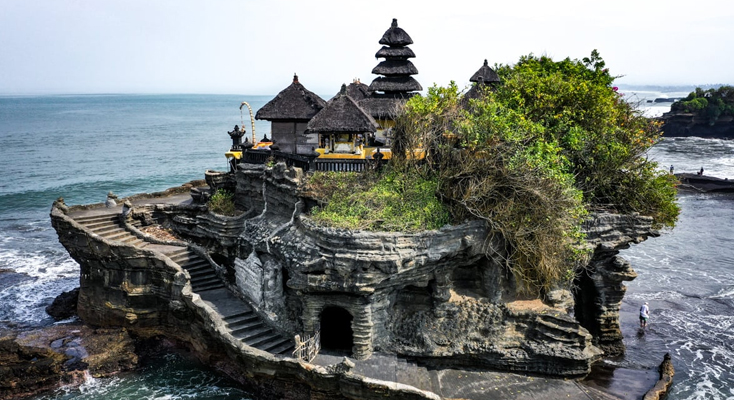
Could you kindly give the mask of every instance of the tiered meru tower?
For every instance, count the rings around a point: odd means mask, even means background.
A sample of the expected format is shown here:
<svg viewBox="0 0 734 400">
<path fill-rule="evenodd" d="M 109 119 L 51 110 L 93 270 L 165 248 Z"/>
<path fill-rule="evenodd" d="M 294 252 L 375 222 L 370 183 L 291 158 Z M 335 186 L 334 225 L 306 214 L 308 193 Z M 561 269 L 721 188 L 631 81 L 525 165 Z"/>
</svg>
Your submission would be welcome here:
<svg viewBox="0 0 734 400">
<path fill-rule="evenodd" d="M 383 130 L 392 126 L 392 120 L 398 107 L 423 88 L 412 76 L 418 74 L 418 70 L 409 59 L 415 57 L 414 52 L 407 46 L 413 43 L 411 37 L 402 29 L 398 26 L 397 19 L 393 19 L 391 26 L 383 35 L 379 42 L 383 47 L 375 54 L 376 58 L 385 58 L 372 70 L 372 74 L 381 75 L 374 79 L 369 87 L 371 93 L 370 97 L 363 99 L 358 104 L 377 120 Z"/>
<path fill-rule="evenodd" d="M 382 93 L 385 97 L 400 98 L 408 98 L 423 88 L 411 75 L 416 75 L 419 71 L 408 58 L 415 58 L 413 51 L 407 46 L 413 43 L 411 37 L 397 25 L 397 19 L 393 19 L 391 26 L 384 34 L 379 43 L 384 45 L 376 54 L 376 58 L 385 58 L 372 70 L 372 74 L 382 75 L 373 80 L 369 88 L 373 92 Z"/>
</svg>

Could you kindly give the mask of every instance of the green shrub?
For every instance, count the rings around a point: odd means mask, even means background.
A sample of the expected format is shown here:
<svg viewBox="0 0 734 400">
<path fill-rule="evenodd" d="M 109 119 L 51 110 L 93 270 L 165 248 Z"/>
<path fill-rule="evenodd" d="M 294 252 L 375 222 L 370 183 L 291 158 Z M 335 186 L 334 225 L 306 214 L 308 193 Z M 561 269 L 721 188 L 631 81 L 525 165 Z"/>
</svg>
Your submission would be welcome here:
<svg viewBox="0 0 734 400">
<path fill-rule="evenodd" d="M 582 61 L 567 59 L 557 62 L 547 57 L 524 56 L 516 65 L 497 67 L 503 84 L 465 106 L 455 83 L 445 88 L 432 86 L 425 97 L 414 97 L 406 104 L 405 113 L 397 118 L 391 166 L 396 170 L 413 171 L 425 179 L 437 181 L 439 195 L 449 207 L 455 221 L 468 217 L 483 219 L 491 226 L 493 234 L 501 234 L 508 244 L 506 264 L 527 293 L 545 292 L 560 283 L 569 283 L 577 267 L 584 264 L 587 254 L 579 250 L 582 239 L 580 225 L 589 210 L 602 209 L 619 212 L 637 212 L 654 217 L 656 226 L 673 226 L 680 211 L 675 201 L 674 179 L 645 158 L 645 153 L 660 137 L 659 127 L 622 99 L 612 84 L 614 80 L 598 53 L 594 52 Z M 407 148 L 424 147 L 428 152 L 425 163 L 417 163 L 402 156 Z"/>
<path fill-rule="evenodd" d="M 238 214 L 238 213 L 235 207 L 234 196 L 232 193 L 223 189 L 219 189 L 211 197 L 207 204 L 209 211 L 214 212 L 212 213 L 228 216 L 234 216 Z"/>
<path fill-rule="evenodd" d="M 361 174 L 353 173 L 317 172 L 310 178 L 307 188 L 310 195 L 321 200 L 321 206 L 312 211 L 312 218 L 319 223 L 329 226 L 352 229 L 413 232 L 440 228 L 450 222 L 448 210 L 436 196 L 437 183 L 417 176 L 402 175 L 387 171 L 381 174 L 365 173 Z"/>
</svg>

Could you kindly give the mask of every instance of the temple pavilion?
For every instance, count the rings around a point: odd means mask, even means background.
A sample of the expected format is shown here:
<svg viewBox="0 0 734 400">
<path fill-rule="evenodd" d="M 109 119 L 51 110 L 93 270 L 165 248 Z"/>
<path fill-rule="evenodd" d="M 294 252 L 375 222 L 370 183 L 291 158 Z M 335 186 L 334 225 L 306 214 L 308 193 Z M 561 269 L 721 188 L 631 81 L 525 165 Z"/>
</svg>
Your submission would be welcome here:
<svg viewBox="0 0 734 400">
<path fill-rule="evenodd" d="M 281 152 L 297 154 L 307 154 L 312 152 L 314 147 L 318 147 L 318 141 L 316 136 L 307 133 L 307 123 L 322 110 L 327 103 L 322 98 L 305 88 L 298 80 L 298 76 L 294 74 L 293 83 L 283 90 L 273 99 L 258 110 L 255 117 L 259 120 L 267 120 L 271 122 L 271 139 Z"/>
</svg>

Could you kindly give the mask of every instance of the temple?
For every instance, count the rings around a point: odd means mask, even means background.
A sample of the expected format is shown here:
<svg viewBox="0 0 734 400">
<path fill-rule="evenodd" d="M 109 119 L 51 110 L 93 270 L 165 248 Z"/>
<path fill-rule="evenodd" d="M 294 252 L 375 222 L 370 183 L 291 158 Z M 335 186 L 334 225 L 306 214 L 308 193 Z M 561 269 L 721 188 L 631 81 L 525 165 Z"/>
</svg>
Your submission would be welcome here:
<svg viewBox="0 0 734 400">
<path fill-rule="evenodd" d="M 50 217 L 62 243 L 81 267 L 78 314 L 86 323 L 97 326 L 121 326 L 143 337 L 162 335 L 190 343 L 212 360 L 228 359 L 242 368 L 241 378 L 265 383 L 264 390 L 294 385 L 320 399 L 333 392 L 345 398 L 371 398 L 373 392 L 391 398 L 437 398 L 434 394 L 383 383 L 352 373 L 348 359 L 335 366 L 328 354 L 365 361 L 375 356 L 414 360 L 432 368 L 444 366 L 486 369 L 565 377 L 583 377 L 603 355 L 624 352 L 619 324 L 619 309 L 625 288 L 621 281 L 634 279 L 634 271 L 618 254 L 619 250 L 656 234 L 650 217 L 595 212 L 582 228 L 594 253 L 576 292 L 561 288 L 529 298 L 502 261 L 507 258 L 508 244 L 481 219 L 417 233 L 359 231 L 320 226 L 310 218 L 310 210 L 320 205 L 318 197 L 303 190 L 312 171 L 363 171 L 389 158 L 390 128 L 397 108 L 423 88 L 415 79 L 411 37 L 394 22 L 382 37 L 377 57 L 385 58 L 372 71 L 379 76 L 368 86 L 356 80 L 326 102 L 293 77 L 293 82 L 257 112 L 256 118 L 272 122 L 271 138 L 257 143 L 242 140 L 246 133 L 240 126 L 231 131 L 230 171 L 206 171 L 206 179 L 158 194 L 133 196 L 107 208 L 103 204 L 68 207 L 61 198 L 54 203 Z M 206 200 L 218 191 L 231 192 L 235 215 L 219 215 Z M 477 91 L 499 79 L 486 62 L 472 78 Z M 150 227 L 165 227 L 173 237 L 162 238 L 151 235 Z M 411 383 L 430 391 L 435 389 L 429 380 Z M 398 374 L 388 378 L 400 382 Z"/>
</svg>

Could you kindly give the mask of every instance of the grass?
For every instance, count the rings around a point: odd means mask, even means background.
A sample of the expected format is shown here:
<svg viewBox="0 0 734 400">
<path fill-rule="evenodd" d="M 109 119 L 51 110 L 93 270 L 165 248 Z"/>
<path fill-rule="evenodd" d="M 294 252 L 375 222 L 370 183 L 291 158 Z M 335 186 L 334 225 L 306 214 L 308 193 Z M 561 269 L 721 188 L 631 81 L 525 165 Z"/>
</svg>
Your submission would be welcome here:
<svg viewBox="0 0 734 400">
<path fill-rule="evenodd" d="M 322 225 L 341 228 L 380 231 L 396 231 L 413 232 L 437 229 L 451 222 L 449 210 L 436 196 L 437 182 L 414 176 L 406 176 L 387 171 L 383 173 L 356 173 L 318 172 L 311 176 L 306 188 L 307 194 L 319 200 L 320 206 L 311 211 L 313 220 Z"/>
</svg>

